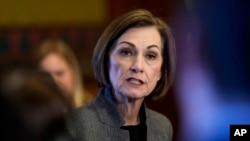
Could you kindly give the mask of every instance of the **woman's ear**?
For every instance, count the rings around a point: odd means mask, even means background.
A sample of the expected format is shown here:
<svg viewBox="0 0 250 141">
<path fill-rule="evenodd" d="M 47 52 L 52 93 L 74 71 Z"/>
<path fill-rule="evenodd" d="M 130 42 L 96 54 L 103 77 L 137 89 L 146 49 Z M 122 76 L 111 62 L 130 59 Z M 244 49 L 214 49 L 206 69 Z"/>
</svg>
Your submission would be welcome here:
<svg viewBox="0 0 250 141">
<path fill-rule="evenodd" d="M 160 74 L 157 79 L 158 82 L 161 78 L 161 74 Z"/>
<path fill-rule="evenodd" d="M 159 81 L 161 77 L 160 77 L 156 80 Z"/>
</svg>

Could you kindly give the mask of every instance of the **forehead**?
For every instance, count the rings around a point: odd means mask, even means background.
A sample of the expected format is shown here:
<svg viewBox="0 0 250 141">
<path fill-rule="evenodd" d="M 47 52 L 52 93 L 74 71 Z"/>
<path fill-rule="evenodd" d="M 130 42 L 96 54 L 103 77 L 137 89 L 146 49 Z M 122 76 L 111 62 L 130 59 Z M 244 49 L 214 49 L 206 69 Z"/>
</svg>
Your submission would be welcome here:
<svg viewBox="0 0 250 141">
<path fill-rule="evenodd" d="M 117 41 L 118 44 L 124 41 L 126 41 L 137 44 L 149 45 L 153 44 L 159 46 L 159 48 L 162 44 L 161 36 L 160 35 L 158 31 L 155 26 L 148 26 L 144 27 L 134 27 L 129 29 L 120 36 Z"/>
<path fill-rule="evenodd" d="M 61 55 L 55 52 L 51 52 L 49 53 L 43 57 L 43 60 L 49 59 L 52 60 L 65 61 L 64 57 Z"/>
<path fill-rule="evenodd" d="M 69 65 L 65 58 L 61 55 L 57 53 L 51 52 L 53 53 L 50 53 L 43 57 L 43 58 L 40 62 L 40 64 L 45 65 L 47 64 L 48 65 L 52 67 L 55 67 L 65 65 Z M 55 65 L 52 65 L 53 64 Z"/>
</svg>

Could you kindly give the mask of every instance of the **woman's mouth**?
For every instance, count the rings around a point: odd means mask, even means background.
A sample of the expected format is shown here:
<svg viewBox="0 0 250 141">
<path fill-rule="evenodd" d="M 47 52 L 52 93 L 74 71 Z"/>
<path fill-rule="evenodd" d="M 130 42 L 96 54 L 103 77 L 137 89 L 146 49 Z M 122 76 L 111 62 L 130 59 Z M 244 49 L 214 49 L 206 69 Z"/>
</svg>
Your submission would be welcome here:
<svg viewBox="0 0 250 141">
<path fill-rule="evenodd" d="M 133 78 L 128 78 L 127 81 L 132 84 L 141 85 L 139 84 L 144 84 L 144 82 L 142 80 Z"/>
</svg>

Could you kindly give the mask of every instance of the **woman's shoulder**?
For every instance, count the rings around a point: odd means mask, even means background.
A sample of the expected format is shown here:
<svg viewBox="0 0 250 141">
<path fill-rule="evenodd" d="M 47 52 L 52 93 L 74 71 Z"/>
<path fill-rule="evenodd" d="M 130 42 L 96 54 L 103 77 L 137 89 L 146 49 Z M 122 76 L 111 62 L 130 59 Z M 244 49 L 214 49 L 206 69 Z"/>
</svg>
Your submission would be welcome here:
<svg viewBox="0 0 250 141">
<path fill-rule="evenodd" d="M 95 111 L 95 108 L 92 103 L 88 103 L 83 106 L 73 110 L 74 111 L 69 112 L 67 116 L 67 128 L 70 134 L 73 138 L 78 138 L 81 136 L 87 136 L 91 130 L 89 130 L 95 128 L 100 126 L 97 126 L 99 122 L 97 115 Z M 89 129 L 87 130 L 85 129 Z"/>
<path fill-rule="evenodd" d="M 151 131 L 149 132 L 154 132 L 158 134 L 161 134 L 162 136 L 166 135 L 165 137 L 169 139 L 167 140 L 171 140 L 173 135 L 173 128 L 170 120 L 164 115 L 158 112 L 147 108 L 147 118 L 146 123 L 147 121 L 148 126 L 150 126 L 149 130 Z"/>
<path fill-rule="evenodd" d="M 73 110 L 69 113 L 70 117 L 77 118 L 83 118 L 81 117 L 87 118 L 93 116 L 94 113 L 95 115 L 95 107 L 93 103 L 94 102 L 89 102 L 91 103 L 88 103 L 80 107 Z"/>
<path fill-rule="evenodd" d="M 147 121 L 153 123 L 151 124 L 155 124 L 161 126 L 166 126 L 172 128 L 172 125 L 170 120 L 164 115 L 163 114 L 151 109 L 148 109 L 147 107 Z"/>
<path fill-rule="evenodd" d="M 99 119 L 94 120 L 96 119 L 94 118 L 98 118 L 97 117 L 94 106 L 92 105 L 94 104 L 88 103 L 81 107 L 75 109 L 70 112 L 68 112 L 67 117 L 67 121 L 70 125 L 74 126 L 78 127 L 77 126 L 81 125 L 81 126 L 90 124 L 90 122 L 97 122 L 95 121 Z"/>
<path fill-rule="evenodd" d="M 146 113 L 147 111 L 147 115 L 146 122 L 149 128 L 148 129 L 151 134 L 152 135 L 148 136 L 150 139 L 155 140 L 168 140 L 168 141 L 172 140 L 173 134 L 173 128 L 171 123 L 169 119 L 164 115 L 160 113 L 153 110 L 147 108 Z"/>
</svg>

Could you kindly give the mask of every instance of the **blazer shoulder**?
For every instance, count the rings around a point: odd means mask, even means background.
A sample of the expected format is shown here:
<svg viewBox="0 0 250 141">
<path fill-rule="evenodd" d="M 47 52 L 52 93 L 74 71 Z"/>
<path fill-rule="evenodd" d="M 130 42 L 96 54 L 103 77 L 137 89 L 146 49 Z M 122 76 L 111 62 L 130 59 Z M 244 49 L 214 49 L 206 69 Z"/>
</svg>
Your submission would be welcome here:
<svg viewBox="0 0 250 141">
<path fill-rule="evenodd" d="M 89 103 L 85 105 L 72 111 L 73 112 L 69 113 L 69 120 L 79 121 L 88 120 L 92 119 L 93 121 L 93 117 L 96 117 L 95 106 L 93 104 Z"/>
<path fill-rule="evenodd" d="M 163 122 L 164 123 L 171 124 L 170 120 L 164 115 L 158 112 L 151 109 L 147 109 L 148 118 L 153 119 L 152 121 Z"/>
<path fill-rule="evenodd" d="M 167 133 L 172 136 L 173 132 L 173 128 L 170 120 L 164 115 L 160 113 L 153 110 L 147 108 L 147 122 L 149 125 L 150 126 L 159 132 Z"/>
<path fill-rule="evenodd" d="M 98 119 L 95 111 L 93 106 L 90 104 L 88 104 L 74 110 L 67 115 L 66 124 L 67 122 L 67 128 L 72 137 L 77 138 L 78 138 L 81 136 L 86 136 L 89 134 L 89 130 L 85 130 L 88 129 L 89 129 L 97 127 Z"/>
</svg>

